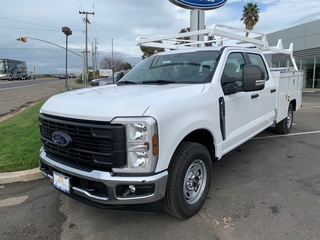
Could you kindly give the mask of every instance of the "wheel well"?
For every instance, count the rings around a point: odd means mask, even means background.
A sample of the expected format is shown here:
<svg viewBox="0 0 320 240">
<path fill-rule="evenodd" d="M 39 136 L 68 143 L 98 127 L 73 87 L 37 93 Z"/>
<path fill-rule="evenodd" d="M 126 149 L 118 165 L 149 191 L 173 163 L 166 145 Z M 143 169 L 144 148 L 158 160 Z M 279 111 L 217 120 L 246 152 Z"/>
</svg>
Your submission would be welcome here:
<svg viewBox="0 0 320 240">
<path fill-rule="evenodd" d="M 212 160 L 217 160 L 215 154 L 214 141 L 213 137 L 209 131 L 202 129 L 198 129 L 188 134 L 182 141 L 186 141 L 195 142 L 201 144 L 207 148 L 210 154 Z"/>
<path fill-rule="evenodd" d="M 296 100 L 295 99 L 290 102 L 292 105 L 294 111 L 296 111 Z"/>
</svg>

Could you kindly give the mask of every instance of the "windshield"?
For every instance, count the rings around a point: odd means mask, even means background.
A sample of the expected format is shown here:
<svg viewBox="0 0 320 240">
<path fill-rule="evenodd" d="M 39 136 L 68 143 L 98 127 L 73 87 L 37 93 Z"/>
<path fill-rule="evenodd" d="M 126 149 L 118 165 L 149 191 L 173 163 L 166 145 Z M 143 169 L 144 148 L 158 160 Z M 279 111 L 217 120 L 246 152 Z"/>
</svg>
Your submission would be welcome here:
<svg viewBox="0 0 320 240">
<path fill-rule="evenodd" d="M 119 82 L 125 84 L 131 83 L 150 84 L 155 83 L 159 84 L 176 83 L 202 83 L 211 81 L 213 74 L 213 70 L 218 56 L 220 52 L 218 51 L 207 51 L 202 51 L 182 53 L 176 53 L 172 50 L 172 54 L 157 55 L 149 57 L 134 68 L 122 78 Z"/>
</svg>

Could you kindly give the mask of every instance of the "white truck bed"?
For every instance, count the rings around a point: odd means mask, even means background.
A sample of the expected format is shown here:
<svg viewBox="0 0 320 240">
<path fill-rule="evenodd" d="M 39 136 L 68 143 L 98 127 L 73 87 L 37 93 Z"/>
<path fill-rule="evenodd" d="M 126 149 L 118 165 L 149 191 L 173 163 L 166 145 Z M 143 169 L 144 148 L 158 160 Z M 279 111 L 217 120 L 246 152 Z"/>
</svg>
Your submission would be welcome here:
<svg viewBox="0 0 320 240">
<path fill-rule="evenodd" d="M 295 71 L 284 69 L 271 69 L 271 73 L 274 80 L 276 84 L 277 90 L 278 91 L 276 103 L 277 112 L 276 119 L 275 119 L 277 123 L 286 117 L 289 102 L 294 99 L 296 99 L 296 111 L 301 108 L 302 97 L 302 93 L 303 71 Z"/>
</svg>

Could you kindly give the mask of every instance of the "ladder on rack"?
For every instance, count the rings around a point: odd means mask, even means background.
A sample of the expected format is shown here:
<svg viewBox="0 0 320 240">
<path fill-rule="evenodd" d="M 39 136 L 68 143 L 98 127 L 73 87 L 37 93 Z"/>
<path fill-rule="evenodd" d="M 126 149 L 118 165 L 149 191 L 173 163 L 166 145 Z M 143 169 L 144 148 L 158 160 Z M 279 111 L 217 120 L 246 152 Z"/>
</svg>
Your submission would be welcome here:
<svg viewBox="0 0 320 240">
<path fill-rule="evenodd" d="M 295 69 L 295 70 L 299 70 L 298 69 L 293 56 L 293 44 L 291 43 L 289 49 L 284 49 L 281 38 L 278 41 L 277 46 L 269 46 L 267 39 L 266 34 L 261 33 L 244 29 L 234 27 L 222 24 L 214 24 L 211 28 L 189 32 L 169 35 L 157 37 L 138 37 L 135 42 L 137 46 L 145 46 L 159 48 L 172 49 L 178 49 L 194 47 L 205 47 L 206 43 L 220 43 L 230 40 L 235 40 L 241 42 L 236 46 L 243 47 L 254 47 L 260 50 L 265 54 L 280 53 L 289 55 Z M 220 39 L 199 41 L 193 40 L 187 40 L 182 38 L 200 35 L 207 35 L 209 34 L 215 37 L 220 37 Z M 248 37 L 244 36 L 245 31 L 256 35 L 256 37 Z"/>
</svg>

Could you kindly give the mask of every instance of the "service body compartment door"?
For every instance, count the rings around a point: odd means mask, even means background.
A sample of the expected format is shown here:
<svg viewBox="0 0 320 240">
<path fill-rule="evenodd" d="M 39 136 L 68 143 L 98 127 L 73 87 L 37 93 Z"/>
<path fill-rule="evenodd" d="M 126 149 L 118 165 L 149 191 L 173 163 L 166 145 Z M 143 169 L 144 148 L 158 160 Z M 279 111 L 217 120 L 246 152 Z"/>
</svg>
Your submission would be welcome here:
<svg viewBox="0 0 320 240">
<path fill-rule="evenodd" d="M 272 75 L 277 87 L 278 93 L 277 92 L 276 110 L 277 108 L 276 122 L 280 122 L 282 120 L 287 116 L 288 106 L 291 101 L 295 101 L 295 110 L 300 109 L 302 100 L 302 91 L 303 71 L 290 71 L 276 70 L 271 71 Z"/>
</svg>

